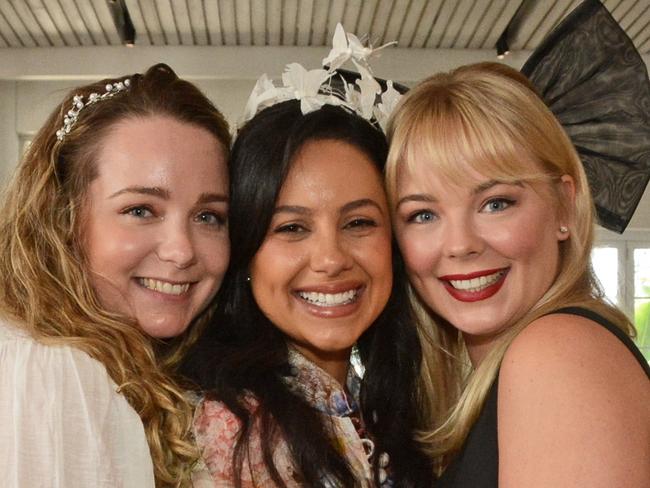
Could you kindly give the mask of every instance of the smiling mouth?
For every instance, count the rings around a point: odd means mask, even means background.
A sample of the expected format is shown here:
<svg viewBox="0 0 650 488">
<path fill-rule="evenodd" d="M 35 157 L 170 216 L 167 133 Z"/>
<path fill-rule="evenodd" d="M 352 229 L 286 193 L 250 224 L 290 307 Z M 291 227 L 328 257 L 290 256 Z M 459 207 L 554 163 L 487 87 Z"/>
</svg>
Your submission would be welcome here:
<svg viewBox="0 0 650 488">
<path fill-rule="evenodd" d="M 334 307 L 351 304 L 355 302 L 360 294 L 361 288 L 357 288 L 350 290 L 333 294 L 329 293 L 311 292 L 306 292 L 300 291 L 296 294 L 302 299 L 312 305 L 320 307 Z"/>
<path fill-rule="evenodd" d="M 482 291 L 498 282 L 507 273 L 506 269 L 490 274 L 481 276 L 470 279 L 457 280 L 451 279 L 446 280 L 454 289 L 467 292 L 474 293 Z"/>
<path fill-rule="evenodd" d="M 138 283 L 145 288 L 154 291 L 165 294 L 178 296 L 184 294 L 189 290 L 191 283 L 174 283 L 148 278 L 138 278 Z"/>
</svg>

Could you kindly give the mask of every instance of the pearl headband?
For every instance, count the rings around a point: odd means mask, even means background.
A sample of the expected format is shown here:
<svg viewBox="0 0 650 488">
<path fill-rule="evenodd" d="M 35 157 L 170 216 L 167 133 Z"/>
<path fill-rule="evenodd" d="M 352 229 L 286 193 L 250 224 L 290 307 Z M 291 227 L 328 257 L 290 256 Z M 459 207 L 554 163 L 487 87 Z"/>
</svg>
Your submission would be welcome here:
<svg viewBox="0 0 650 488">
<path fill-rule="evenodd" d="M 63 118 L 63 125 L 56 133 L 57 141 L 63 141 L 66 135 L 69 134 L 75 123 L 77 122 L 79 114 L 83 108 L 98 102 L 112 97 L 130 87 L 130 80 L 126 79 L 115 83 L 109 83 L 105 85 L 105 91 L 103 94 L 93 93 L 89 94 L 88 100 L 84 103 L 82 95 L 74 95 L 72 107 Z"/>
</svg>

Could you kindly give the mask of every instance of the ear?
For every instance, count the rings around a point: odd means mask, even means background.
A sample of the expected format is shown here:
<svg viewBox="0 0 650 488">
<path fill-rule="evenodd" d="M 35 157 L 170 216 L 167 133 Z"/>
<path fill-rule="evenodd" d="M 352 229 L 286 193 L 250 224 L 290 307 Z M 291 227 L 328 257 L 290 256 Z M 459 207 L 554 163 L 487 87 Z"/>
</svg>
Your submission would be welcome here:
<svg viewBox="0 0 650 488">
<path fill-rule="evenodd" d="M 565 174 L 560 179 L 558 186 L 558 193 L 561 200 L 558 210 L 558 228 L 556 232 L 559 241 L 565 241 L 570 237 L 572 228 L 574 228 L 575 202 L 576 193 L 575 182 L 572 176 Z"/>
</svg>

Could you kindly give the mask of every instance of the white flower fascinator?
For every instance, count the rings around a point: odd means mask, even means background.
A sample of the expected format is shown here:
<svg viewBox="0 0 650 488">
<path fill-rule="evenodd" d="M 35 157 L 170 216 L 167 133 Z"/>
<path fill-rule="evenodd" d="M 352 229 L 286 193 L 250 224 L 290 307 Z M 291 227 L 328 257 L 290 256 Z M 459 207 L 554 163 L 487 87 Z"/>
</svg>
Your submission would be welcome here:
<svg viewBox="0 0 650 488">
<path fill-rule="evenodd" d="M 396 42 L 387 43 L 377 48 L 365 47 L 356 35 L 344 31 L 343 26 L 339 23 L 336 27 L 333 39 L 333 46 L 328 55 L 322 61 L 322 68 L 308 70 L 298 63 L 291 63 L 286 66 L 282 75 L 282 86 L 276 86 L 266 73 L 258 79 L 247 103 L 241 125 L 254 117 L 256 113 L 268 107 L 287 100 L 300 100 L 301 112 L 306 114 L 319 109 L 324 105 L 340 106 L 357 114 L 367 120 L 374 120 L 384 130 L 389 117 L 402 95 L 394 88 L 392 80 L 386 82 L 386 90 L 382 92 L 382 85 L 374 78 L 368 59 L 386 47 L 396 44 Z M 350 60 L 357 69 L 358 75 L 354 83 L 348 82 L 337 70 Z M 340 82 L 333 83 L 337 74 Z"/>
</svg>

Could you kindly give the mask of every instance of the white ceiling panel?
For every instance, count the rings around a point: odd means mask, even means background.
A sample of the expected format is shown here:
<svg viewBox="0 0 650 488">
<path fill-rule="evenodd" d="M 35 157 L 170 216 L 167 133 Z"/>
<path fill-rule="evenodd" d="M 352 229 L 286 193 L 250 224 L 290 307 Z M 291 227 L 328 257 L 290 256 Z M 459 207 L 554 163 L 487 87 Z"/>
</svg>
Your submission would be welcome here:
<svg viewBox="0 0 650 488">
<path fill-rule="evenodd" d="M 460 35 L 461 31 L 467 27 L 467 18 L 475 4 L 475 0 L 460 0 L 455 3 L 453 10 L 450 11 L 450 15 L 447 21 L 442 20 L 444 28 L 440 37 L 435 47 L 444 48 L 451 48 L 456 45 L 457 40 Z"/>
<path fill-rule="evenodd" d="M 329 20 L 330 11 L 332 6 L 330 2 L 322 2 L 314 1 L 311 25 L 311 33 L 309 45 L 324 45 L 327 41 L 328 36 Z"/>
<path fill-rule="evenodd" d="M 166 41 L 166 45 L 175 46 L 180 45 L 180 38 L 173 9 L 172 10 L 171 0 L 155 0 L 156 9 L 164 37 Z"/>
<path fill-rule="evenodd" d="M 60 47 L 65 46 L 78 46 L 79 42 L 66 17 L 58 2 L 44 2 L 41 0 L 29 0 L 28 3 L 37 20 L 52 42 L 54 46 Z"/>
<path fill-rule="evenodd" d="M 206 21 L 205 11 L 202 0 L 187 0 L 187 8 L 189 16 L 191 28 L 195 45 L 203 46 L 205 45 L 209 45 L 209 40 Z"/>
<path fill-rule="evenodd" d="M 372 29 L 373 20 L 379 1 L 380 0 L 364 0 L 362 3 L 358 18 L 356 24 L 357 25 L 355 32 L 362 36 L 369 37 L 371 40 L 375 35 Z"/>
<path fill-rule="evenodd" d="M 0 4 L 0 12 L 12 30 L 20 40 L 21 44 L 26 47 L 36 47 L 37 43 L 34 38 L 18 15 L 12 4 L 8 2 L 2 1 Z"/>
<path fill-rule="evenodd" d="M 6 43 L 6 47 L 23 47 L 24 45 L 13 28 L 7 21 L 1 7 L 0 8 L 0 35 L 5 43 Z"/>
<path fill-rule="evenodd" d="M 262 1 L 254 4 L 250 12 L 251 21 L 250 22 L 250 26 L 252 34 L 252 41 L 255 46 L 263 46 L 267 45 L 267 11 L 268 7 L 266 1 Z"/>
<path fill-rule="evenodd" d="M 517 20 L 513 23 L 509 43 L 512 50 L 534 49 L 558 23 L 579 4 L 582 0 L 0 0 L 0 48 L 30 47 L 119 45 L 122 41 L 108 4 L 124 5 L 133 23 L 137 45 L 232 46 L 327 46 L 337 23 L 341 21 L 346 29 L 375 45 L 397 40 L 401 48 L 491 49 L 518 11 Z M 643 54 L 650 54 L 650 0 L 604 0 L 604 4 L 627 32 Z"/>
<path fill-rule="evenodd" d="M 413 0 L 408 3 L 404 20 L 400 30 L 399 36 L 396 39 L 400 47 L 411 47 L 413 40 L 415 31 L 416 31 L 428 2 L 427 0 Z"/>
<path fill-rule="evenodd" d="M 224 38 L 221 23 L 221 16 L 218 0 L 212 0 L 204 4 L 206 23 L 207 32 L 210 45 L 220 46 L 224 44 Z"/>
<path fill-rule="evenodd" d="M 85 46 L 91 46 L 96 45 L 94 39 L 90 34 L 78 8 L 77 3 L 73 0 L 60 0 L 54 5 L 50 6 L 48 1 L 47 3 L 51 12 L 58 7 L 67 21 L 69 26 L 80 45 Z M 65 29 L 61 26 L 58 28 L 63 31 Z"/>
<path fill-rule="evenodd" d="M 17 15 L 36 43 L 40 47 L 48 47 L 56 45 L 54 42 L 55 40 L 51 40 L 41 26 L 36 18 L 31 6 L 25 1 L 10 1 L 13 6 Z M 60 42 L 59 45 L 63 45 Z"/>
<path fill-rule="evenodd" d="M 195 42 L 193 30 L 187 1 L 185 0 L 173 0 L 171 3 L 171 7 L 175 21 L 175 25 L 178 33 L 181 45 L 191 46 L 192 45 L 198 45 L 198 42 Z M 199 15 L 200 13 L 197 9 L 196 14 Z M 201 22 L 199 18 L 199 24 Z"/>
<path fill-rule="evenodd" d="M 97 18 L 106 37 L 110 45 L 120 45 L 122 41 L 121 40 L 111 13 L 108 4 L 107 0 L 92 0 L 92 2 Z M 46 0 L 51 1 L 53 0 Z"/>
<path fill-rule="evenodd" d="M 313 16 L 314 4 L 314 0 L 301 0 L 298 4 L 298 8 L 296 22 L 296 45 L 298 46 L 305 47 L 310 45 L 311 37 L 312 20 Z"/>
<path fill-rule="evenodd" d="M 435 24 L 436 20 L 443 5 L 443 0 L 431 0 L 425 3 L 425 7 L 414 30 L 411 43 L 403 47 L 409 47 L 420 48 L 424 47 L 430 35 L 432 29 Z"/>
<path fill-rule="evenodd" d="M 298 17 L 298 0 L 283 0 L 282 17 L 282 32 L 281 45 L 288 46 L 292 46 L 296 44 L 296 25 Z"/>
<path fill-rule="evenodd" d="M 571 5 L 573 0 L 557 0 L 550 9 L 538 13 L 541 19 L 535 28 L 526 40 L 521 39 L 521 44 L 523 44 L 526 49 L 531 49 L 538 45 L 544 38 L 547 33 L 567 14 L 572 10 Z"/>
<path fill-rule="evenodd" d="M 89 34 L 94 41 L 94 45 L 99 46 L 108 45 L 108 39 L 101 24 L 91 0 L 75 0 L 76 6 L 82 20 Z"/>
<path fill-rule="evenodd" d="M 237 34 L 237 45 L 246 46 L 252 45 L 251 16 L 251 4 L 247 1 L 234 2 L 235 10 L 235 23 Z"/>
</svg>

